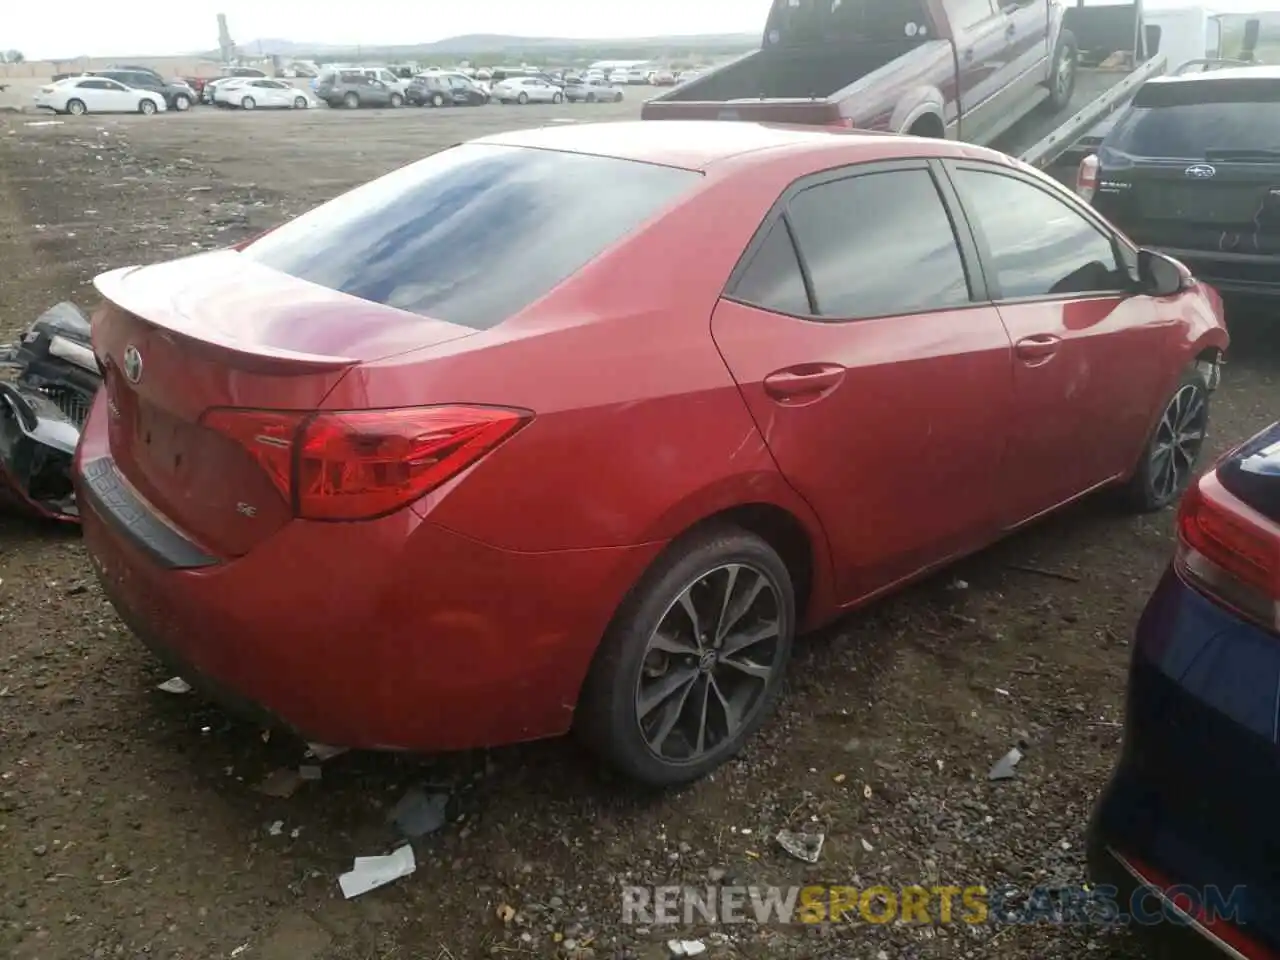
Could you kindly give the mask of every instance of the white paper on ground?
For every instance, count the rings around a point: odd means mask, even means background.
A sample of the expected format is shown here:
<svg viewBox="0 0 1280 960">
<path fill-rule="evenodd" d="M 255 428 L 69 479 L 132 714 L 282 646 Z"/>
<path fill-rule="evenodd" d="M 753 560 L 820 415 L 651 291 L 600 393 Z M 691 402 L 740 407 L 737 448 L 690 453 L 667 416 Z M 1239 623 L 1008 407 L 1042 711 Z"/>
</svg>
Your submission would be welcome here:
<svg viewBox="0 0 1280 960">
<path fill-rule="evenodd" d="M 409 875 L 416 870 L 416 862 L 412 846 L 405 844 L 389 855 L 354 858 L 353 869 L 339 877 L 339 883 L 345 898 L 350 899 Z"/>
<path fill-rule="evenodd" d="M 190 692 L 191 687 L 182 677 L 176 676 L 158 685 L 157 689 L 164 692 L 175 694 L 184 694 Z"/>
</svg>

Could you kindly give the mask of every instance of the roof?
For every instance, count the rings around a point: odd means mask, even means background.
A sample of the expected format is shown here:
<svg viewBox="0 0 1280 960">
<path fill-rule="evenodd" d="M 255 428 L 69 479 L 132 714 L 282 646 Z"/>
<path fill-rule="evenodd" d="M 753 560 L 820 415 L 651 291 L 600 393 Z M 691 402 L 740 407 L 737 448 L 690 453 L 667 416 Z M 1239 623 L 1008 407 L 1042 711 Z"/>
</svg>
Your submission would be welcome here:
<svg viewBox="0 0 1280 960">
<path fill-rule="evenodd" d="M 1280 66 L 1272 65 L 1257 65 L 1253 66 L 1224 68 L 1216 70 L 1174 75 L 1164 75 L 1152 78 L 1147 83 L 1160 85 L 1193 82 L 1201 82 L 1223 80 L 1238 80 L 1255 79 L 1280 81 Z"/>
<path fill-rule="evenodd" d="M 743 121 L 643 120 L 639 121 L 569 124 L 504 133 L 481 138 L 476 142 L 576 152 L 699 170 L 718 162 L 748 153 L 785 150 L 804 152 L 848 148 L 852 139 L 882 146 L 886 135 L 872 132 L 856 132 L 824 128 L 762 124 Z"/>
</svg>

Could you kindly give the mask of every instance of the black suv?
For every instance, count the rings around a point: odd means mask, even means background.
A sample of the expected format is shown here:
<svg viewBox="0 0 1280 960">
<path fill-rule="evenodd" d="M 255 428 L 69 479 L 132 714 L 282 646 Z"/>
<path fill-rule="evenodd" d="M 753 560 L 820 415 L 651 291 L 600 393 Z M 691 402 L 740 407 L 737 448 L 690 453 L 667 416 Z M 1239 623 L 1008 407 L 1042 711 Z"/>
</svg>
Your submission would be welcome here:
<svg viewBox="0 0 1280 960">
<path fill-rule="evenodd" d="M 1145 83 L 1102 141 L 1095 158 L 1085 158 L 1078 185 L 1085 194 L 1092 190 L 1092 205 L 1141 245 L 1155 247 L 1185 263 L 1201 279 L 1227 294 L 1280 296 L 1280 66 L 1249 66 L 1156 78 Z"/>
<path fill-rule="evenodd" d="M 168 109 L 182 111 L 188 110 L 198 100 L 195 91 L 184 81 L 169 81 L 150 70 L 130 68 L 111 68 L 106 70 L 90 71 L 91 75 L 107 78 L 133 88 L 151 91 L 163 95 Z"/>
<path fill-rule="evenodd" d="M 419 75 L 413 79 L 406 90 L 406 99 L 408 103 L 420 106 L 429 105 L 434 107 L 455 106 L 478 106 L 489 102 L 489 94 L 466 76 L 461 74 L 434 73 Z"/>
</svg>

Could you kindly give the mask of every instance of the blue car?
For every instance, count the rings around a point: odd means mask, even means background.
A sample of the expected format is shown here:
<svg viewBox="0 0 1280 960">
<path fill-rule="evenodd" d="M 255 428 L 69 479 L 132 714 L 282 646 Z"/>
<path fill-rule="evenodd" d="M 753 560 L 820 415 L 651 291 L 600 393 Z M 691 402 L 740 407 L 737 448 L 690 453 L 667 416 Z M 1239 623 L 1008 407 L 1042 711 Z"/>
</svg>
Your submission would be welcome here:
<svg viewBox="0 0 1280 960">
<path fill-rule="evenodd" d="M 1114 888 L 1122 912 L 1172 957 L 1216 956 L 1250 960 L 1280 958 L 1280 423 L 1225 456 L 1187 492 L 1179 510 L 1177 554 L 1141 616 L 1132 653 L 1122 755 L 1089 825 L 1089 863 L 1093 882 Z"/>
</svg>

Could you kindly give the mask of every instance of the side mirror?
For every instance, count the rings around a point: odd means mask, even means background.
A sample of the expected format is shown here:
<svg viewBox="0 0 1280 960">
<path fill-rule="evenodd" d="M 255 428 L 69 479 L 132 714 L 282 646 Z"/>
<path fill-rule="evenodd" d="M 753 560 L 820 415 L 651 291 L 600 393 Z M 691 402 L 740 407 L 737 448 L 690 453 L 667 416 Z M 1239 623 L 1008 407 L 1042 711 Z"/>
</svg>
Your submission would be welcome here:
<svg viewBox="0 0 1280 960">
<path fill-rule="evenodd" d="M 1142 292 L 1154 297 L 1165 297 L 1175 295 L 1185 287 L 1189 276 L 1182 266 L 1167 256 L 1148 249 L 1140 249 L 1138 255 L 1138 269 L 1139 281 Z"/>
</svg>

